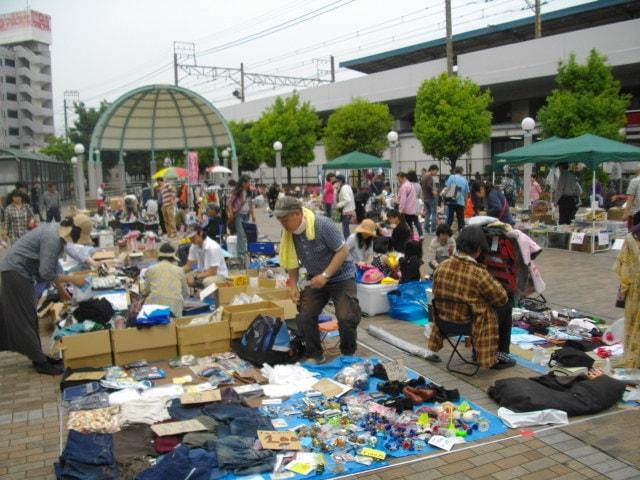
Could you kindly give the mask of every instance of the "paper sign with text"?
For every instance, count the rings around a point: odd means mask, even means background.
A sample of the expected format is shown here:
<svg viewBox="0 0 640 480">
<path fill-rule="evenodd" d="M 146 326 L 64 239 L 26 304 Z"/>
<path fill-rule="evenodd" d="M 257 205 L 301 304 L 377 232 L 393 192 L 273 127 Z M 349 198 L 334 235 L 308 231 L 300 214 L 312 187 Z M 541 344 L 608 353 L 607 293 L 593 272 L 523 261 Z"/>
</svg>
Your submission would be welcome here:
<svg viewBox="0 0 640 480">
<path fill-rule="evenodd" d="M 192 392 L 186 393 L 182 395 L 180 400 L 183 405 L 215 402 L 221 400 L 221 395 L 220 390 L 210 390 L 208 391 L 196 392 Z"/>
<path fill-rule="evenodd" d="M 183 433 L 201 431 L 207 430 L 207 428 L 200 422 L 196 419 L 189 420 L 167 423 L 156 424 L 151 426 L 151 430 L 159 436 L 177 435 Z"/>
<path fill-rule="evenodd" d="M 298 436 L 295 432 L 289 431 L 267 431 L 259 430 L 257 433 L 258 437 L 263 448 L 273 450 L 300 450 L 301 447 Z"/>
<path fill-rule="evenodd" d="M 571 238 L 570 243 L 573 244 L 581 245 L 584 243 L 585 233 L 581 232 L 574 232 L 571 234 Z"/>
</svg>

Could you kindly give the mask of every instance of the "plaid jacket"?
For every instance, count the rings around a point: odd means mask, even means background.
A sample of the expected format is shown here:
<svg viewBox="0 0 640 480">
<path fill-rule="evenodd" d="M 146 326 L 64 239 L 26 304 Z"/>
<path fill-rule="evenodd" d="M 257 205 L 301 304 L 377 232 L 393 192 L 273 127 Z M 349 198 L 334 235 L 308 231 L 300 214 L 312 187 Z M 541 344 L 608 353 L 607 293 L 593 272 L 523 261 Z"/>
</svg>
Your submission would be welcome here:
<svg viewBox="0 0 640 480">
<path fill-rule="evenodd" d="M 4 227 L 7 234 L 12 244 L 28 231 L 29 223 L 34 217 L 33 213 L 29 205 L 23 204 L 19 209 L 15 204 L 11 203 L 5 210 Z"/>
<path fill-rule="evenodd" d="M 484 266 L 466 257 L 461 257 L 457 255 L 441 263 L 434 273 L 433 280 L 433 293 L 434 299 L 445 298 L 467 302 L 470 306 L 474 315 L 474 320 L 471 339 L 477 354 L 478 362 L 481 366 L 486 368 L 492 366 L 496 361 L 496 357 L 498 337 L 498 323 L 496 314 L 493 307 L 504 305 L 508 299 L 507 293 L 503 288 L 489 273 Z M 462 305 L 449 305 L 440 303 L 439 308 L 439 314 L 449 321 L 460 323 L 465 322 L 467 317 L 467 308 Z M 443 337 L 434 323 L 427 347 L 433 351 L 439 351 L 443 345 Z"/>
</svg>

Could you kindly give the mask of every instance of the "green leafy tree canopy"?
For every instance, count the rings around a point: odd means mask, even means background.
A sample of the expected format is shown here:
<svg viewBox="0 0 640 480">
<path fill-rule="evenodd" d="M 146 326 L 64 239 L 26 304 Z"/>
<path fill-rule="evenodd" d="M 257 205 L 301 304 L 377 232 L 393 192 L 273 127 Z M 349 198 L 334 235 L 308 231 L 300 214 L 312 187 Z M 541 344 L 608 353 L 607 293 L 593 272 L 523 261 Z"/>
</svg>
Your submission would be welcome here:
<svg viewBox="0 0 640 480">
<path fill-rule="evenodd" d="M 453 169 L 458 159 L 470 150 L 475 143 L 480 143 L 488 139 L 491 133 L 491 113 L 488 109 L 492 99 L 489 91 L 481 91 L 480 87 L 469 79 L 462 79 L 444 73 L 437 77 L 424 81 L 417 92 L 415 112 L 414 134 L 421 143 L 425 153 L 437 159 L 448 161 Z"/>
<path fill-rule="evenodd" d="M 255 158 L 265 162 L 270 166 L 274 166 L 275 162 L 273 143 L 278 140 L 283 144 L 282 155 L 282 165 L 287 168 L 288 183 L 291 183 L 291 167 L 307 166 L 314 158 L 314 149 L 321 123 L 314 109 L 308 101 L 301 104 L 299 94 L 295 93 L 289 97 L 285 98 L 277 97 L 273 105 L 264 111 L 258 121 L 254 123 L 250 130 L 250 136 Z"/>
<path fill-rule="evenodd" d="M 99 108 L 87 108 L 83 102 L 79 102 L 74 104 L 76 116 L 73 127 L 69 128 L 69 136 L 71 143 L 75 144 L 80 143 L 84 145 L 86 151 L 88 151 L 92 133 L 100 117 L 108 107 L 108 103 L 104 99 L 101 103 Z"/>
<path fill-rule="evenodd" d="M 75 155 L 74 152 L 73 144 L 67 143 L 63 137 L 55 136 L 51 135 L 47 140 L 47 145 L 40 149 L 40 153 L 54 158 L 65 163 L 69 164 L 71 158 Z"/>
<path fill-rule="evenodd" d="M 358 151 L 376 156 L 380 156 L 387 146 L 387 141 L 386 137 L 393 124 L 393 119 L 386 104 L 371 103 L 363 99 L 357 98 L 350 103 L 337 109 L 329 116 L 323 138 L 327 159 L 332 159 L 354 151 Z"/>
<path fill-rule="evenodd" d="M 239 168 L 242 171 L 254 171 L 259 167 L 261 162 L 254 150 L 254 146 L 251 141 L 251 137 L 250 133 L 252 125 L 251 123 L 243 122 L 229 121 L 228 125 L 234 140 L 236 149 L 236 154 L 238 158 Z"/>
<path fill-rule="evenodd" d="M 610 67 L 606 65 L 606 57 L 592 49 L 584 65 L 578 64 L 574 53 L 572 53 L 567 63 L 560 62 L 556 82 L 558 88 L 554 90 L 538 113 L 538 119 L 543 126 L 543 133 L 545 137 L 558 136 L 564 138 L 570 138 L 589 133 L 616 140 L 622 140 L 618 130 L 625 125 L 625 111 L 630 103 L 630 95 L 620 94 L 620 82 L 614 78 Z"/>
</svg>

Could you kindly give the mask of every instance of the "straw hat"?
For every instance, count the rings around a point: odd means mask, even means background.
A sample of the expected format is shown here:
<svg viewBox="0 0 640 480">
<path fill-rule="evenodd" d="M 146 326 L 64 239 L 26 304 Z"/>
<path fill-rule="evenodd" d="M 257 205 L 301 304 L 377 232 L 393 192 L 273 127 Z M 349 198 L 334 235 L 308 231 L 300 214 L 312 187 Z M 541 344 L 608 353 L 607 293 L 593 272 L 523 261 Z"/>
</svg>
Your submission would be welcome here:
<svg viewBox="0 0 640 480">
<path fill-rule="evenodd" d="M 355 230 L 356 233 L 359 233 L 373 237 L 377 237 L 377 228 L 376 224 L 373 220 L 369 219 L 364 219 L 358 226 Z"/>
<path fill-rule="evenodd" d="M 91 233 L 93 226 L 91 219 L 87 216 L 82 214 L 77 214 L 72 217 L 73 225 L 81 229 L 81 233 L 77 243 L 79 244 L 92 245 Z M 72 226 L 59 226 L 59 234 L 66 242 L 72 242 L 71 236 Z"/>
</svg>

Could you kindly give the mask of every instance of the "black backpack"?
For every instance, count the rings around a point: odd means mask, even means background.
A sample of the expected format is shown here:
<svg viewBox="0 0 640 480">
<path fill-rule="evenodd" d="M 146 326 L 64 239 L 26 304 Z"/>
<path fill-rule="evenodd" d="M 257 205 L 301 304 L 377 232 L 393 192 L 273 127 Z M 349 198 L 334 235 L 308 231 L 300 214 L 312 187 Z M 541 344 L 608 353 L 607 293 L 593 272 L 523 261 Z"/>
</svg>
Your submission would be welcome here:
<svg viewBox="0 0 640 480">
<path fill-rule="evenodd" d="M 301 358 L 304 352 L 300 340 L 287 326 L 281 319 L 259 314 L 240 339 L 232 341 L 232 347 L 239 357 L 259 366 L 265 363 L 270 365 L 294 363 Z"/>
</svg>

